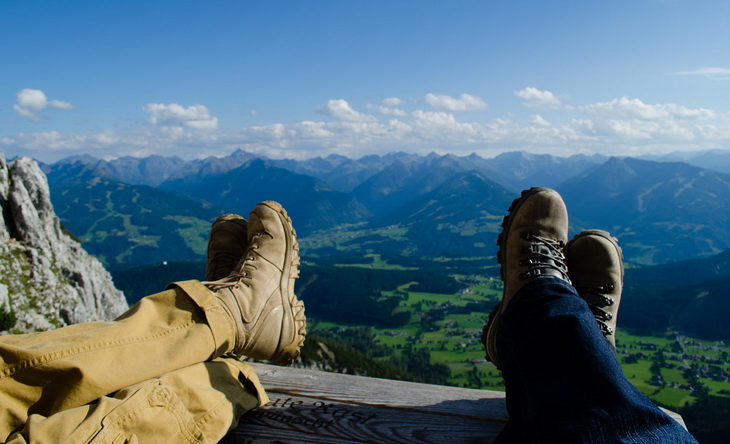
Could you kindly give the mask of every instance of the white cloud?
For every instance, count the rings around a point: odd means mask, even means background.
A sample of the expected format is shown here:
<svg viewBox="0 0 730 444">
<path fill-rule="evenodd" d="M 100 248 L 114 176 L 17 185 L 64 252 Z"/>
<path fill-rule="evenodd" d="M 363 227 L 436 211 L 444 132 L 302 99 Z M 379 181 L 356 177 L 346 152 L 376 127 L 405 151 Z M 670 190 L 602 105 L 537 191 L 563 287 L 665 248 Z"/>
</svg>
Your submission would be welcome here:
<svg viewBox="0 0 730 444">
<path fill-rule="evenodd" d="M 27 150 L 66 150 L 77 149 L 85 145 L 86 137 L 79 135 L 69 135 L 60 133 L 57 131 L 46 131 L 48 132 L 28 133 L 20 133 L 6 143 L 10 145 L 18 145 Z"/>
<path fill-rule="evenodd" d="M 276 157 L 304 158 L 335 153 L 353 156 L 401 150 L 413 152 L 440 152 L 489 154 L 518 149 L 552 153 L 600 152 L 607 154 L 636 153 L 643 149 L 654 152 L 730 146 L 730 113 L 687 107 L 675 104 L 650 104 L 640 100 L 622 97 L 580 106 L 564 106 L 550 111 L 549 120 L 540 114 L 520 116 L 505 113 L 491 120 L 463 118 L 464 114 L 440 110 L 418 109 L 408 113 L 396 107 L 382 104 L 367 106 L 388 117 L 356 111 L 346 100 L 331 100 L 318 111 L 333 119 L 304 120 L 294 123 L 272 123 L 233 129 L 217 128 L 217 121 L 203 105 L 185 107 L 175 104 L 148 104 L 144 108 L 153 124 L 132 128 L 118 128 L 86 134 L 65 134 L 57 131 L 0 135 L 0 146 L 9 154 L 65 156 L 87 152 L 96 156 L 146 155 L 154 153 L 164 155 L 180 155 L 187 158 L 226 153 L 238 148 Z M 187 128 L 207 128 L 211 131 L 191 131 Z"/>
<path fill-rule="evenodd" d="M 588 113 L 605 118 L 630 118 L 644 120 L 667 119 L 706 119 L 715 117 L 715 113 L 711 110 L 701 108 L 693 109 L 674 104 L 647 104 L 638 99 L 630 99 L 626 97 L 622 97 L 608 102 L 600 102 L 586 106 L 580 107 L 580 109 Z"/>
<path fill-rule="evenodd" d="M 340 121 L 347 122 L 374 122 L 378 120 L 370 115 L 359 112 L 350 107 L 349 103 L 345 100 L 341 99 L 334 99 L 328 101 L 325 107 L 318 109 L 323 114 L 332 117 Z"/>
<path fill-rule="evenodd" d="M 445 95 L 427 93 L 424 99 L 426 103 L 435 109 L 450 111 L 467 111 L 483 109 L 487 108 L 487 104 L 482 99 L 465 93 L 458 99 Z"/>
<path fill-rule="evenodd" d="M 403 102 L 400 98 L 394 97 L 390 97 L 382 100 L 382 104 L 385 106 L 390 107 L 395 107 L 403 104 Z"/>
<path fill-rule="evenodd" d="M 546 120 L 540 115 L 539 114 L 535 114 L 530 117 L 530 121 L 533 125 L 544 126 L 550 126 L 550 123 Z"/>
<path fill-rule="evenodd" d="M 454 114 L 443 112 L 439 112 L 416 110 L 412 114 L 416 121 L 416 123 L 424 123 L 428 125 L 433 125 L 443 127 L 453 127 L 458 124 Z"/>
<path fill-rule="evenodd" d="M 383 115 L 388 115 L 404 117 L 408 114 L 403 110 L 398 108 L 378 107 L 378 112 Z"/>
<path fill-rule="evenodd" d="M 526 106 L 542 107 L 557 108 L 561 106 L 561 102 L 551 91 L 543 91 L 533 87 L 528 87 L 524 89 L 514 92 L 515 95 L 527 101 Z"/>
<path fill-rule="evenodd" d="M 167 104 L 149 103 L 141 109 L 151 115 L 149 122 L 155 125 L 159 125 L 173 127 L 184 127 L 205 130 L 212 130 L 217 128 L 218 124 L 218 119 L 212 116 L 207 107 L 203 105 L 193 105 L 187 108 L 175 103 Z"/>
<path fill-rule="evenodd" d="M 47 108 L 60 109 L 73 109 L 73 106 L 68 102 L 57 100 L 48 100 L 44 92 L 36 89 L 24 89 L 16 93 L 17 104 L 13 105 L 13 109 L 20 115 L 35 121 L 39 121 L 39 113 Z"/>
<path fill-rule="evenodd" d="M 399 108 L 390 107 L 381 105 L 376 105 L 368 104 L 366 107 L 375 111 L 382 115 L 403 117 L 407 115 L 405 111 Z"/>
<path fill-rule="evenodd" d="M 683 71 L 676 73 L 682 75 L 691 75 L 707 77 L 713 79 L 717 80 L 730 79 L 730 69 L 726 68 L 716 67 L 708 67 L 690 71 Z"/>
</svg>

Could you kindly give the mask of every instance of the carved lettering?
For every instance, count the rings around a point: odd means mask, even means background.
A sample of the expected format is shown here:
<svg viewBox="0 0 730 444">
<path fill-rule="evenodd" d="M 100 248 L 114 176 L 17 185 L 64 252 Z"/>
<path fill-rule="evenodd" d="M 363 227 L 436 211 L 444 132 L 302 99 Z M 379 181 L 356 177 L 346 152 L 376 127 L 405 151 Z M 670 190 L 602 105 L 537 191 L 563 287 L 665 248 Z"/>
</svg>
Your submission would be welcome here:
<svg viewBox="0 0 730 444">
<path fill-rule="evenodd" d="M 282 423 L 300 425 L 317 428 L 327 428 L 331 426 L 337 421 L 348 421 L 360 424 L 365 424 L 378 416 L 374 414 L 367 415 L 363 412 L 354 410 L 345 406 L 319 401 L 315 401 L 310 404 L 300 400 L 295 401 L 292 397 L 272 399 L 265 408 L 252 411 L 247 416 L 254 418 L 266 419 Z M 297 410 L 296 416 L 283 413 L 290 409 Z M 318 417 L 309 417 L 308 413 Z"/>
</svg>

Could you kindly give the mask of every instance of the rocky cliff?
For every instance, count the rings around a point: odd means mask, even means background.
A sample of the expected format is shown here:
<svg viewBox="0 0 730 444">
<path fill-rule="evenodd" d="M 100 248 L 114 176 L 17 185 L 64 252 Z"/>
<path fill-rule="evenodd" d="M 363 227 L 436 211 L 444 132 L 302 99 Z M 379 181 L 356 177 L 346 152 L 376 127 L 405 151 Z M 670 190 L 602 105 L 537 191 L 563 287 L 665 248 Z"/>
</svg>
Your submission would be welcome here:
<svg viewBox="0 0 730 444">
<path fill-rule="evenodd" d="M 13 332 L 26 332 L 51 329 L 74 323 L 113 319 L 125 311 L 127 306 L 124 296 L 114 285 L 110 275 L 99 261 L 87 253 L 75 239 L 62 228 L 51 204 L 47 179 L 37 164 L 31 159 L 21 158 L 8 163 L 0 152 L 0 206 L 2 210 L 0 221 L 0 331 L 7 329 Z"/>
</svg>

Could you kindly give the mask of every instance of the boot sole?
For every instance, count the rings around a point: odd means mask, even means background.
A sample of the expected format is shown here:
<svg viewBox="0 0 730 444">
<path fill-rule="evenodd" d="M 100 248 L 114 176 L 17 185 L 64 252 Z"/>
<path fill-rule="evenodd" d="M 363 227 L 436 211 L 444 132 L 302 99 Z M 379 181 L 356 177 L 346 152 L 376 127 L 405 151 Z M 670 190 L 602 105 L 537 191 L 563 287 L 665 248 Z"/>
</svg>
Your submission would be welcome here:
<svg viewBox="0 0 730 444">
<path fill-rule="evenodd" d="M 498 235 L 497 242 L 499 249 L 497 253 L 497 259 L 500 266 L 500 275 L 504 283 L 505 279 L 505 269 L 503 256 L 506 250 L 506 245 L 504 245 L 508 236 L 514 216 L 521 206 L 531 196 L 543 191 L 553 191 L 548 188 L 540 187 L 534 187 L 527 190 L 523 190 L 520 196 L 513 201 L 508 210 L 508 214 L 503 218 L 502 225 L 502 232 Z M 487 360 L 492 362 L 499 368 L 496 350 L 496 329 L 505 307 L 504 300 L 502 300 L 495 305 L 490 313 L 487 323 L 483 328 L 481 341 L 485 348 Z"/>
<path fill-rule="evenodd" d="M 298 244 L 296 240 L 296 233 L 293 227 L 292 222 L 286 211 L 279 203 L 272 201 L 266 201 L 261 203 L 277 212 L 284 229 L 286 240 L 286 253 L 282 273 L 282 279 L 280 283 L 284 316 L 280 338 L 285 342 L 280 342 L 275 353 L 270 360 L 277 364 L 288 365 L 298 357 L 306 336 L 306 317 L 304 313 L 304 304 L 296 296 L 294 292 L 294 280 L 298 278 L 300 261 L 298 253 Z M 293 330 L 293 337 L 287 343 L 287 326 Z"/>
</svg>

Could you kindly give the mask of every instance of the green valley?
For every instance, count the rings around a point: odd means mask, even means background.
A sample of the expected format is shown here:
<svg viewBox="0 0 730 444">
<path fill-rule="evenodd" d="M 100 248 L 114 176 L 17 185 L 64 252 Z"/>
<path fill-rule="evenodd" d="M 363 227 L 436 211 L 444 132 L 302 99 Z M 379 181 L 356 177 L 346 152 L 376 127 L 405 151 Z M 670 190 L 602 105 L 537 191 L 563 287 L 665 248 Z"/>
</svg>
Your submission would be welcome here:
<svg viewBox="0 0 730 444">
<path fill-rule="evenodd" d="M 419 283 L 414 280 L 380 292 L 379 300 L 397 300 L 398 304 L 392 308 L 392 312 L 409 313 L 408 322 L 397 328 L 319 321 L 312 322 L 311 331 L 326 337 L 336 338 L 348 335 L 347 330 L 365 329 L 375 345 L 381 345 L 381 359 L 388 359 L 409 350 L 428 349 L 432 363 L 448 365 L 450 371 L 449 384 L 464 387 L 502 389 L 504 384 L 498 370 L 484 359 L 484 351 L 479 339 L 490 309 L 498 301 L 501 294 L 501 281 L 493 276 L 463 275 L 449 275 L 447 279 L 453 279 L 462 286 L 458 291 L 449 294 L 412 289 Z M 730 347 L 721 341 L 700 340 L 672 333 L 662 336 L 638 336 L 621 329 L 617 336 L 617 350 L 627 378 L 642 392 L 663 405 L 677 408 L 693 401 L 702 393 L 730 398 Z M 393 266 L 378 256 L 371 256 L 372 261 L 359 264 L 336 264 L 335 266 L 373 270 L 382 269 L 393 270 Z M 432 269 L 425 273 L 438 273 Z"/>
<path fill-rule="evenodd" d="M 389 272 L 390 281 L 400 282 L 390 288 L 376 292 L 365 284 L 367 278 L 355 280 L 356 284 L 367 287 L 374 300 L 391 303 L 380 307 L 387 313 L 408 314 L 407 319 L 397 328 L 369 323 L 340 322 L 335 318 L 326 321 L 318 320 L 316 310 L 309 311 L 312 336 L 318 342 L 320 337 L 350 346 L 346 361 L 337 371 L 458 386 L 479 389 L 504 390 L 504 381 L 499 370 L 484 359 L 485 353 L 479 338 L 492 306 L 500 299 L 502 282 L 496 276 L 495 258 L 479 261 L 483 267 L 475 266 L 468 275 L 449 266 L 454 262 L 472 261 L 443 258 L 426 263 L 420 268 L 421 276 L 414 276 L 414 263 L 406 270 L 394 270 L 399 262 L 371 254 L 359 263 L 333 264 L 329 268 L 333 274 L 343 269 L 357 270 L 371 278 L 379 272 Z M 627 328 L 622 328 L 620 315 L 616 349 L 626 378 L 644 394 L 661 406 L 680 412 L 693 433 L 713 443 L 727 432 L 726 419 L 730 411 L 730 348 L 725 342 L 717 340 L 701 340 L 669 331 L 649 336 L 634 334 Z M 429 287 L 428 282 L 456 282 L 458 290 L 445 292 Z M 303 297 L 309 308 L 316 297 L 304 289 Z M 352 287 L 342 287 L 341 298 L 349 298 Z M 373 360 L 385 366 L 379 368 L 372 365 Z M 359 357 L 354 355 L 351 349 L 360 351 Z M 632 303 L 624 301 L 624 309 Z"/>
</svg>

